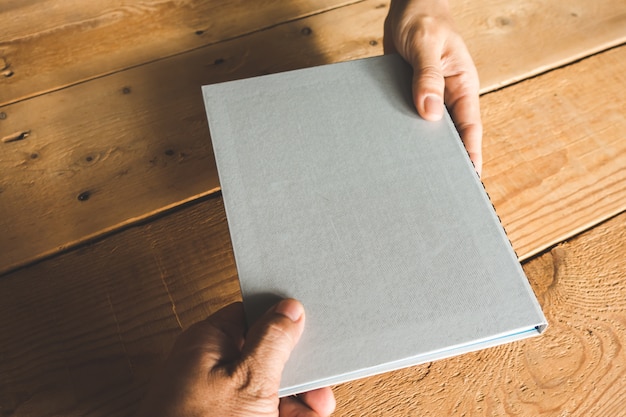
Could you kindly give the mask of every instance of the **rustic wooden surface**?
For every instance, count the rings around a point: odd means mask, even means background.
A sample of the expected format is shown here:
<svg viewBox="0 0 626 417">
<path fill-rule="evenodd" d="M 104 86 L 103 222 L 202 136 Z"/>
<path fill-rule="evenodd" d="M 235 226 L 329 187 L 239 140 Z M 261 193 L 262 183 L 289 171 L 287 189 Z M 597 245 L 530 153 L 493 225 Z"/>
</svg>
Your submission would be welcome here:
<svg viewBox="0 0 626 417">
<path fill-rule="evenodd" d="M 605 219 L 626 210 L 626 102 L 622 93 L 626 87 L 626 45 L 482 97 L 481 104 L 485 127 L 484 153 L 485 165 L 483 176 L 485 186 L 519 256 L 524 259 Z"/>
<path fill-rule="evenodd" d="M 240 296 L 221 198 L 206 198 L 160 218 L 5 276 L 0 282 L 0 405 L 0 416 L 124 416 L 132 413 L 149 377 L 181 330 Z M 523 264 L 525 270 L 551 325 L 543 336 L 337 386 L 335 390 L 339 405 L 336 416 L 436 416 L 459 415 L 494 416 L 623 416 L 626 409 L 626 301 L 626 212 Z"/>
<path fill-rule="evenodd" d="M 124 416 L 132 413 L 152 372 L 169 349 L 179 331 L 239 297 L 239 288 L 221 199 L 209 198 L 170 215 L 124 231 L 108 238 L 0 278 L 0 416 Z"/>
<path fill-rule="evenodd" d="M 357 3 L 364 0 L 265 0 L 261 6 L 253 7 L 246 0 L 233 0 L 226 2 L 183 0 L 172 2 L 157 0 L 126 2 L 103 0 L 86 2 L 78 0 L 3 0 L 0 4 L 0 16 L 3 22 L 0 49 L 0 101 L 2 105 L 177 54 L 271 27 L 277 24 Z M 618 44 L 626 41 L 626 7 L 621 0 L 588 0 L 552 1 L 451 0 L 451 5 L 460 31 L 468 41 L 472 54 L 479 67 L 484 91 L 495 88 Z M 358 37 L 379 32 L 380 26 L 346 25 L 342 38 Z M 318 39 L 322 47 L 329 47 L 335 53 L 332 39 Z M 365 1 L 372 6 L 386 8 L 389 1 Z"/>
<path fill-rule="evenodd" d="M 335 388 L 338 404 L 337 415 L 344 417 L 361 416 L 580 416 L 614 417 L 626 416 L 626 286 L 626 213 L 621 215 L 525 263 L 524 269 L 537 295 L 550 326 L 541 337 L 494 348 L 346 384 Z"/>
<path fill-rule="evenodd" d="M 199 88 L 202 84 L 381 54 L 382 24 L 388 5 L 386 1 L 265 1 L 257 8 L 244 1 L 150 1 L 0 0 L 0 265 L 0 416 L 131 416 L 150 376 L 180 330 L 240 296 Z M 626 4 L 623 0 L 451 1 L 459 29 L 468 43 L 482 78 L 482 104 L 485 127 L 485 184 L 521 258 L 546 250 L 523 264 L 551 325 L 543 337 L 337 386 L 338 416 L 393 415 L 626 416 L 626 362 L 622 347 L 626 338 L 626 179 L 625 100 L 626 46 L 606 49 L 624 43 L 626 35 Z"/>
<path fill-rule="evenodd" d="M 626 42 L 626 3 L 612 0 L 572 0 L 568 1 L 516 0 L 491 0 L 485 1 L 451 0 L 450 4 L 457 22 L 458 29 L 466 41 L 479 71 L 482 92 L 486 92 L 555 68 Z"/>
<path fill-rule="evenodd" d="M 358 1 L 340 0 L 265 0 L 261 6 L 250 7 L 250 2 L 245 0 L 207 1 L 182 0 L 174 2 L 159 0 L 129 1 L 109 0 L 86 1 L 76 0 L 37 0 L 33 1 L 3 0 L 0 9 L 3 25 L 3 32 L 0 47 L 0 55 L 6 64 L 6 72 L 0 78 L 0 105 L 9 103 L 156 60 L 267 28 L 276 24 L 315 14 Z"/>
<path fill-rule="evenodd" d="M 56 253 L 219 189 L 199 86 L 203 84 L 380 54 L 385 3 L 365 1 L 197 49 L 2 107 L 4 119 L 0 119 L 0 138 L 24 138 L 0 143 L 4 155 L 0 161 L 0 211 L 7 213 L 0 218 L 0 246 L 5 249 L 0 261 L 0 273 Z M 493 170 L 486 164 L 485 183 L 497 202 L 506 201 L 507 207 L 497 207 L 522 259 L 626 208 L 623 172 L 626 144 L 622 137 L 626 122 L 623 117 L 626 60 L 624 51 L 573 68 L 566 68 L 503 95 L 484 96 L 487 157 L 492 153 L 499 162 Z M 612 25 L 626 16 L 626 2 L 606 3 L 545 7 L 537 2 L 511 9 L 497 2 L 486 2 L 478 10 L 475 3 L 456 2 L 462 30 L 478 38 L 472 46 L 481 72 L 496 70 L 487 89 L 519 79 L 518 66 L 506 66 L 513 58 L 511 46 L 521 43 L 525 32 L 540 32 L 552 40 L 549 54 L 537 42 L 528 44 L 525 75 L 547 69 L 538 59 L 551 59 L 554 67 L 589 50 L 605 47 L 607 32 L 618 42 L 626 25 Z M 577 10 L 576 22 L 592 31 L 586 36 L 598 42 L 573 53 L 570 38 L 554 36 L 554 23 L 566 10 Z M 494 31 L 477 21 L 478 17 L 510 16 L 511 23 L 506 31 Z M 571 190 L 586 190 L 576 195 L 581 215 L 565 220 L 559 213 L 572 203 Z M 602 205 L 596 205 L 598 187 L 588 185 L 599 181 L 609 199 Z M 554 131 L 552 115 L 561 118 L 564 132 Z M 613 105 L 583 107 L 589 99 Z M 78 20 L 96 12 L 88 8 L 76 14 Z M 116 7 L 108 5 L 101 10 L 101 16 L 109 16 Z M 40 34 L 42 42 L 53 36 L 53 31 Z M 55 75 L 59 88 L 65 85 L 62 75 Z M 231 23 L 233 10 L 221 10 Z M 558 30 L 574 31 L 572 24 L 565 24 Z M 524 141 L 509 141 L 509 137 L 525 137 Z M 272 1 L 266 13 L 275 13 Z M 191 13 L 184 6 L 176 13 Z M 606 118 L 613 121 L 604 132 Z M 570 111 L 578 111 L 575 119 L 569 117 Z M 594 141 L 580 139 L 592 135 Z M 572 55 L 557 55 L 569 50 Z"/>
</svg>

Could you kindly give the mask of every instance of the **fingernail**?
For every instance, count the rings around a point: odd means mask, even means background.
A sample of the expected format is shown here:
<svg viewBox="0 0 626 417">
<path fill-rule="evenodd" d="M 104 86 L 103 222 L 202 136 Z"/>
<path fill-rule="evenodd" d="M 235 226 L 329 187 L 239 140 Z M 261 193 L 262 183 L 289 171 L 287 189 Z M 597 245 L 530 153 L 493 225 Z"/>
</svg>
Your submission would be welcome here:
<svg viewBox="0 0 626 417">
<path fill-rule="evenodd" d="M 440 97 L 435 95 L 430 94 L 425 97 L 424 103 L 424 108 L 427 115 L 432 120 L 436 120 L 441 118 L 443 114 L 443 103 Z"/>
<path fill-rule="evenodd" d="M 303 307 L 301 303 L 294 300 L 286 299 L 278 303 L 275 309 L 276 313 L 283 315 L 290 319 L 291 321 L 295 322 L 299 321 L 302 317 L 304 313 Z"/>
</svg>

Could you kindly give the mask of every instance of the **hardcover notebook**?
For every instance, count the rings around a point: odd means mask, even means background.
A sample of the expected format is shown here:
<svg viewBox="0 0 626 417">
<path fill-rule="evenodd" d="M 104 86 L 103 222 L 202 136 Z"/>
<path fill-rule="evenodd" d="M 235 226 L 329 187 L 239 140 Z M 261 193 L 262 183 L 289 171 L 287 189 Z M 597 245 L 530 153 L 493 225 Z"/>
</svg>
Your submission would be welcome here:
<svg viewBox="0 0 626 417">
<path fill-rule="evenodd" d="M 306 328 L 283 373 L 280 395 L 284 396 L 537 335 L 548 325 L 502 226 L 447 113 L 441 122 L 426 122 L 418 116 L 411 98 L 411 69 L 400 57 L 392 55 L 372 58 L 211 85 L 202 88 L 248 322 L 252 322 L 281 297 L 293 297 L 305 304 Z"/>
</svg>

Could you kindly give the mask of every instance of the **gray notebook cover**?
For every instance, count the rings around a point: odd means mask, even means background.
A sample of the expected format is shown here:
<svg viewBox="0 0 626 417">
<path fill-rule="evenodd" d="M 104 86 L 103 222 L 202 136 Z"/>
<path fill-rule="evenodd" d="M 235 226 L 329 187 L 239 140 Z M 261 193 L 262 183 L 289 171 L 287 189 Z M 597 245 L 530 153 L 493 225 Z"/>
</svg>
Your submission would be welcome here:
<svg viewBox="0 0 626 417">
<path fill-rule="evenodd" d="M 205 86 L 203 92 L 247 318 L 251 323 L 281 296 L 299 299 L 306 308 L 306 328 L 283 373 L 280 395 L 284 396 L 532 336 L 544 331 L 546 320 L 492 206 L 448 115 L 440 122 L 427 122 L 418 117 L 411 98 L 411 69 L 397 56 L 384 56 Z"/>
</svg>

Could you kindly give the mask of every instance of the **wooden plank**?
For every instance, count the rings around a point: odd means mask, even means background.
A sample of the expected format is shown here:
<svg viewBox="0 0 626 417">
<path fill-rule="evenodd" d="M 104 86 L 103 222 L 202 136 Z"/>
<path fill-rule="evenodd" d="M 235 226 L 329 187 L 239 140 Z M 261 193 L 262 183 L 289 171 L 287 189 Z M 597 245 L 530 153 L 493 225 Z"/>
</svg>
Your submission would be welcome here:
<svg viewBox="0 0 626 417">
<path fill-rule="evenodd" d="M 356 1 L 322 0 L 264 1 L 261 6 L 250 7 L 248 2 L 241 0 L 227 2 L 186 0 L 175 2 L 156 0 L 123 3 L 113 0 L 101 0 L 97 2 L 79 2 L 75 0 L 36 0 L 27 2 L 9 2 L 0 7 L 0 18 L 3 22 L 3 35 L 0 41 L 0 58 L 8 65 L 0 77 L 0 105 L 9 103 L 107 74 L 259 30 L 280 23 L 352 3 Z M 492 89 L 580 58 L 626 41 L 626 4 L 620 0 L 600 0 L 544 1 L 458 0 L 450 3 L 460 31 L 466 39 L 479 69 L 485 92 Z M 340 26 L 370 36 L 379 30 L 383 20 L 374 21 L 370 26 L 350 25 L 348 20 Z M 332 52 L 337 38 L 327 37 L 324 41 Z M 386 9 L 388 2 L 375 2 Z"/>
<path fill-rule="evenodd" d="M 469 354 L 339 386 L 335 390 L 338 401 L 337 416 L 446 416 L 461 415 L 484 416 L 622 416 L 626 407 L 626 352 L 623 347 L 626 342 L 626 288 L 623 284 L 626 274 L 626 213 L 617 217 L 525 264 L 524 268 L 539 299 L 550 326 L 541 337 Z"/>
<path fill-rule="evenodd" d="M 449 2 L 459 31 L 464 37 L 478 70 L 481 81 L 481 92 L 485 93 L 557 67 L 626 42 L 626 3 L 622 0 L 571 0 L 567 1 L 557 0 L 544 1 L 538 0 L 485 0 L 479 1 L 458 0 Z"/>
<path fill-rule="evenodd" d="M 316 47 L 322 38 L 335 36 L 334 56 L 343 60 L 382 53 L 382 25 L 375 38 L 344 31 L 345 22 L 371 27 L 373 21 L 383 21 L 386 11 L 374 2 L 358 3 L 357 18 L 351 17 L 355 9 L 343 8 L 252 35 L 151 64 L 146 68 L 136 68 L 4 107 L 4 118 L 0 120 L 0 131 L 17 136 L 28 131 L 25 139 L 0 144 L 2 155 L 0 162 L 0 231 L 0 246 L 4 252 L 0 258 L 0 272 L 48 255 L 142 218 L 148 217 L 170 206 L 217 190 L 218 182 L 200 88 L 203 84 L 327 63 L 329 50 Z"/>
<path fill-rule="evenodd" d="M 147 380 L 182 328 L 205 317 L 223 305 L 239 298 L 239 288 L 221 199 L 207 199 L 198 205 L 73 251 L 0 279 L 0 415 L 65 416 L 99 415 L 104 416 L 127 416 L 136 405 Z"/>
<path fill-rule="evenodd" d="M 481 102 L 485 124 L 484 158 L 484 183 L 519 256 L 525 259 L 626 209 L 626 119 L 624 115 L 626 100 L 622 92 L 626 86 L 626 46 L 593 57 L 578 63 L 482 97 Z"/>
<path fill-rule="evenodd" d="M 219 187 L 198 85 L 208 82 L 283 70 L 326 60 L 324 48 L 313 54 L 317 33 L 327 33 L 347 18 L 345 8 L 250 37 L 216 45 L 208 55 L 205 50 L 153 64 L 154 72 L 149 79 L 141 69 L 132 70 L 7 107 L 0 125 L 10 132 L 28 132 L 28 138 L 3 144 L 0 210 L 0 223 L 5 231 L 0 237 L 0 247 L 4 248 L 0 271 L 6 271 L 162 211 L 166 208 L 208 193 Z M 525 258 L 624 209 L 626 198 L 626 142 L 622 140 L 625 127 L 626 99 L 619 93 L 626 84 L 626 48 L 618 48 L 546 75 L 482 97 L 485 128 L 485 183 L 520 258 Z M 348 59 L 380 52 L 380 45 L 372 46 L 368 37 L 344 43 L 343 58 Z M 271 39 L 281 40 L 276 49 L 301 52 L 275 62 L 261 45 Z M 358 14 L 367 20 L 380 19 L 383 11 L 365 3 L 358 4 L 370 12 Z M 302 27 L 312 28 L 311 35 L 302 35 Z M 188 68 L 204 68 L 200 71 L 183 72 Z"/>
<path fill-rule="evenodd" d="M 159 0 L 127 1 L 111 0 L 88 1 L 70 0 L 6 1 L 0 7 L 0 19 L 3 23 L 0 41 L 0 57 L 8 68 L 0 68 L 0 105 L 5 104 L 135 66 L 263 29 L 281 23 L 353 3 L 358 0 L 292 0 L 288 2 L 277 0 L 255 2 L 254 7 L 247 0 L 215 1 L 182 0 L 174 2 Z"/>
<path fill-rule="evenodd" d="M 42 258 L 216 190 L 218 183 L 199 88 L 202 84 L 381 54 L 382 22 L 387 11 L 379 2 L 367 1 L 302 20 L 125 71 L 2 108 L 1 137 L 21 139 L 0 143 L 4 156 L 0 159 L 1 225 L 6 232 L 0 235 L 0 245 L 4 250 L 0 265 L 0 273 Z M 515 165 L 515 159 L 492 169 L 486 161 L 485 179 L 519 254 L 523 258 L 622 209 L 623 193 L 623 171 L 611 180 L 606 176 L 623 165 L 624 145 L 619 132 L 625 126 L 619 108 L 625 104 L 617 86 L 624 86 L 624 65 L 623 52 L 614 52 L 589 63 L 557 71 L 547 81 L 528 84 L 535 89 L 528 97 L 521 87 L 499 101 L 485 96 L 486 156 L 495 160 L 514 151 L 514 158 L 530 158 L 528 165 Z M 545 116 L 551 112 L 567 114 L 574 99 L 567 94 L 582 94 L 590 106 L 577 119 L 578 126 L 584 126 L 586 134 L 603 134 L 595 139 L 598 150 L 580 148 L 581 129 L 573 132 L 571 137 L 545 139 L 544 133 L 551 130 L 554 122 Z M 572 221 L 552 222 L 564 206 L 549 204 L 550 211 L 541 211 L 541 222 L 552 226 L 545 229 L 507 216 L 522 215 L 516 208 L 531 201 L 535 219 L 541 205 L 552 196 L 557 199 L 588 182 L 592 185 L 579 194 L 581 206 L 587 207 Z M 537 162 L 546 164 L 545 153 L 520 156 L 517 151 L 544 147 L 557 141 L 574 164 L 551 174 L 550 190 L 559 190 L 551 196 L 546 195 L 543 172 L 527 172 Z M 539 93 L 548 95 L 542 116 L 530 123 L 514 123 L 543 100 Z M 596 211 L 591 205 L 600 189 L 594 182 L 608 183 L 606 204 Z M 607 164 L 594 163 L 587 151 L 606 153 Z M 516 196 L 532 176 L 535 186 L 521 196 Z M 492 147 L 490 136 L 501 138 L 516 136 L 519 141 L 497 141 Z M 601 121 L 606 116 L 617 119 L 605 132 Z M 563 87 L 566 101 L 560 102 L 551 95 Z M 595 98 L 595 82 L 601 83 L 602 102 Z M 346 25 L 376 31 L 345 31 Z M 599 102 L 614 103 L 607 111 L 597 106 Z M 579 73 L 586 81 L 576 86 Z M 514 100 L 521 108 L 509 107 Z"/>
<path fill-rule="evenodd" d="M 148 223 L 127 229 L 105 239 L 4 276 L 0 281 L 0 400 L 2 415 L 69 416 L 131 416 L 151 375 L 181 329 L 240 297 L 221 198 L 206 198 Z M 337 416 L 372 416 L 455 415 L 455 410 L 472 411 L 473 415 L 577 415 L 614 415 L 626 405 L 626 376 L 624 367 L 626 352 L 621 347 L 626 341 L 626 288 L 623 284 L 626 268 L 626 212 L 523 265 L 551 325 L 541 337 L 342 385 L 335 388 L 339 406 Z"/>
</svg>

